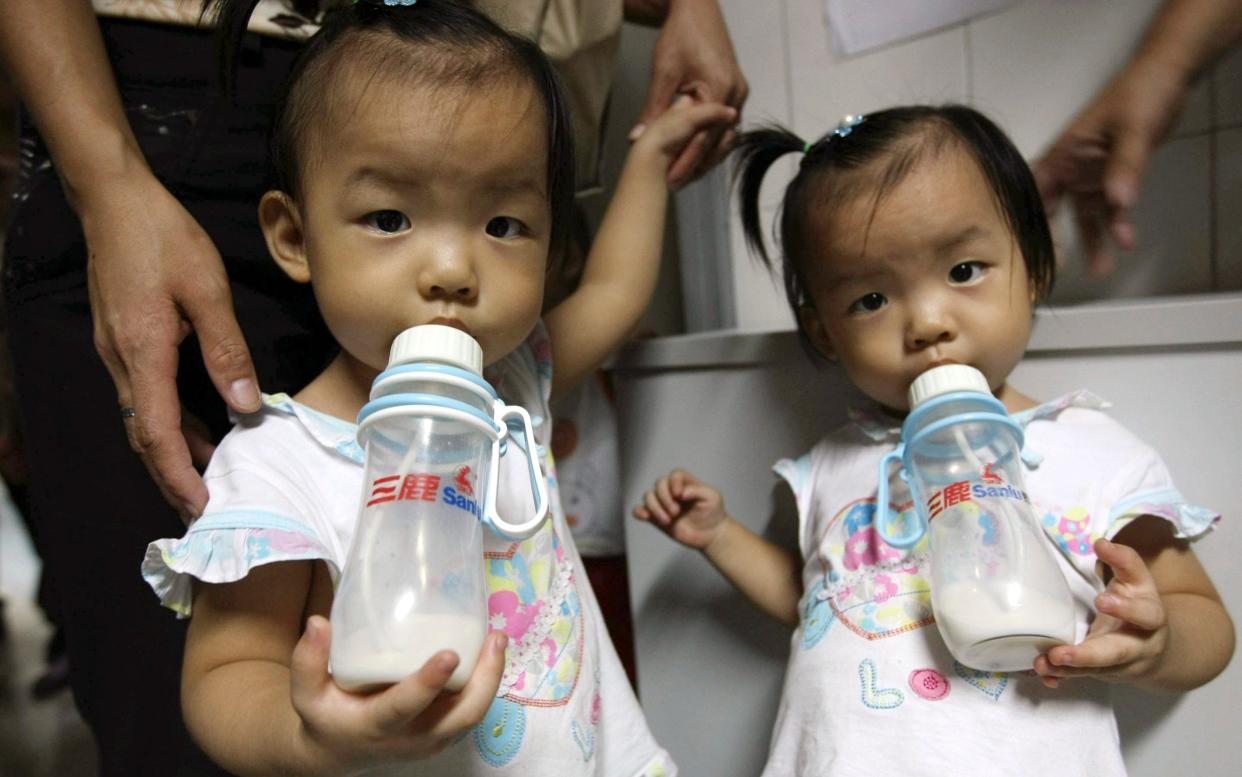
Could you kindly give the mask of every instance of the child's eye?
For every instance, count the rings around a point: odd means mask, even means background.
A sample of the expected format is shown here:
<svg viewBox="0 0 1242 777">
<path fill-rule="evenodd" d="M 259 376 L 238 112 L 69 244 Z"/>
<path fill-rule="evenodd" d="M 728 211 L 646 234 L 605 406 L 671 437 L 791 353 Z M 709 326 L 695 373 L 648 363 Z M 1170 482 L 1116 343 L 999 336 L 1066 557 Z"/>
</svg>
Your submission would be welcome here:
<svg viewBox="0 0 1242 777">
<path fill-rule="evenodd" d="M 382 210 L 371 213 L 366 216 L 366 221 L 369 226 L 383 233 L 391 234 L 403 231 L 410 227 L 410 223 L 405 214 L 395 210 Z"/>
<path fill-rule="evenodd" d="M 887 303 L 887 299 L 881 294 L 877 292 L 872 292 L 860 298 L 851 304 L 848 311 L 852 313 L 861 312 L 873 312 L 880 309 Z"/>
<path fill-rule="evenodd" d="M 492 218 L 486 225 L 485 230 L 488 235 L 499 238 L 509 238 L 516 237 L 522 233 L 523 226 L 522 222 L 517 219 L 512 217 L 503 216 Z"/>
<path fill-rule="evenodd" d="M 950 270 L 949 275 L 952 282 L 960 284 L 968 283 L 977 279 L 981 276 L 985 269 L 985 265 L 981 262 L 977 261 L 970 261 L 957 264 Z"/>
</svg>

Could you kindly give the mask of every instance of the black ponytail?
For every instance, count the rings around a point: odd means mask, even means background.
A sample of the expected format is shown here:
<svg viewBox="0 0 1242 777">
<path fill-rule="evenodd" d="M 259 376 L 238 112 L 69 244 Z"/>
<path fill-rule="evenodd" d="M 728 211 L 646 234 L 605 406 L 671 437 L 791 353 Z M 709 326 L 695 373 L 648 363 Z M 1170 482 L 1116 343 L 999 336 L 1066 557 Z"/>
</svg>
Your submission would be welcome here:
<svg viewBox="0 0 1242 777">
<path fill-rule="evenodd" d="M 253 12 L 260 0 L 203 0 L 200 12 L 200 23 L 207 22 L 215 23 L 218 75 L 222 90 L 227 97 L 234 94 L 237 55 Z"/>
<path fill-rule="evenodd" d="M 760 196 L 763 179 L 776 160 L 789 153 L 804 153 L 809 145 L 788 129 L 775 125 L 768 125 L 742 134 L 734 150 L 738 157 L 735 163 L 740 215 L 747 244 L 769 271 L 775 273 L 774 263 L 765 245 L 760 210 Z M 781 276 L 787 301 L 794 315 L 801 343 L 814 362 L 821 358 L 802 324 L 801 309 L 811 304 L 802 262 L 798 261 L 802 253 L 801 244 L 802 227 L 807 209 L 804 205 L 807 198 L 803 191 L 809 179 L 801 172 L 788 185 L 782 199 L 781 212 L 778 217 L 781 230 L 779 245 Z"/>
<path fill-rule="evenodd" d="M 773 269 L 763 238 L 759 204 L 762 181 L 773 163 L 785 154 L 803 151 L 806 144 L 796 135 L 785 128 L 774 125 L 767 125 L 740 135 L 734 153 L 738 156 L 735 165 L 739 202 L 739 210 L 746 242 L 768 268 Z"/>
</svg>

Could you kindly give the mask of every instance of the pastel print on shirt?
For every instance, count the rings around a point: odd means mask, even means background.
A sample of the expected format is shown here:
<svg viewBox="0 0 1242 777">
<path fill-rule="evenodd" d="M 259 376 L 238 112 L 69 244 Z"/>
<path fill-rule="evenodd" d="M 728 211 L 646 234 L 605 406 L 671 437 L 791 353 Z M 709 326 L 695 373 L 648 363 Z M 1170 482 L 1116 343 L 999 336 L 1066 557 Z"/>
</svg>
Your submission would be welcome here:
<svg viewBox="0 0 1242 777">
<path fill-rule="evenodd" d="M 826 601 L 836 619 L 853 632 L 871 641 L 910 631 L 933 623 L 927 565 L 928 556 L 926 537 L 908 553 L 890 547 L 880 537 L 875 526 L 876 503 L 874 497 L 847 504 L 829 522 L 815 562 L 822 564 L 824 572 L 821 583 L 811 586 L 803 612 L 804 648 L 809 649 L 820 640 L 806 638 L 813 633 L 827 630 L 821 624 L 827 613 L 816 609 L 818 602 Z M 898 521 L 912 520 L 912 504 L 893 507 Z"/>
</svg>

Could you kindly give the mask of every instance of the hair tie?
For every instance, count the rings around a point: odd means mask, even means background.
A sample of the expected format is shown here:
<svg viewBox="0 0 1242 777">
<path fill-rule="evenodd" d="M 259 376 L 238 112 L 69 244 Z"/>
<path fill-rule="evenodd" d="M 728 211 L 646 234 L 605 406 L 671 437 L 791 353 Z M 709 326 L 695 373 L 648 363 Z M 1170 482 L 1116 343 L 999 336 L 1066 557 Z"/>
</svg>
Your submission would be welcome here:
<svg viewBox="0 0 1242 777">
<path fill-rule="evenodd" d="M 802 150 L 805 155 L 809 155 L 818 144 L 831 142 L 835 138 L 844 138 L 853 132 L 854 128 L 863 122 L 867 118 L 863 115 L 848 114 L 841 119 L 836 127 L 826 134 L 821 140 L 806 142 Z"/>
<path fill-rule="evenodd" d="M 389 7 L 404 6 L 406 7 L 415 5 L 418 0 L 353 0 L 353 4 L 356 5 L 360 2 L 374 6 L 385 6 Z"/>
<path fill-rule="evenodd" d="M 835 128 L 831 131 L 830 135 L 834 137 L 845 137 L 852 133 L 853 129 L 860 124 L 865 121 L 865 115 L 846 114 L 841 120 Z"/>
</svg>

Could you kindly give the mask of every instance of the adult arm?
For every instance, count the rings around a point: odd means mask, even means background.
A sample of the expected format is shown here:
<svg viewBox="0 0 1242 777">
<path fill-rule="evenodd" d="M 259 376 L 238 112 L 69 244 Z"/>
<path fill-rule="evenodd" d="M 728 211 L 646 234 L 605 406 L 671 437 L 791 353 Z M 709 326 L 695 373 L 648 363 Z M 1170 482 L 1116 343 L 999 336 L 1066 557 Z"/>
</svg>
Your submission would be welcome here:
<svg viewBox="0 0 1242 777">
<path fill-rule="evenodd" d="M 1107 275 L 1114 264 L 1109 239 L 1125 250 L 1137 244 L 1131 214 L 1148 161 L 1179 115 L 1192 82 L 1228 48 L 1242 37 L 1242 0 L 1169 0 L 1158 12 L 1130 61 L 1071 123 L 1034 168 L 1050 216 L 1064 197 L 1071 199 L 1091 274 Z"/>
<path fill-rule="evenodd" d="M 652 75 L 644 105 L 638 121 L 643 126 L 669 108 L 678 94 L 687 94 L 701 102 L 715 102 L 735 108 L 739 115 L 748 95 L 748 84 L 738 64 L 725 21 L 717 0 L 625 0 L 625 16 L 628 21 L 661 27 L 652 56 Z M 726 156 L 737 137 L 731 127 L 712 127 L 697 133 L 680 151 L 668 172 L 669 184 L 675 187 L 685 185 L 708 171 Z"/>
<path fill-rule="evenodd" d="M 211 450 L 206 440 L 185 437 L 175 379 L 179 343 L 192 332 L 198 335 L 205 364 L 219 393 L 236 412 L 251 412 L 259 408 L 258 386 L 246 343 L 234 316 L 227 276 L 213 241 L 149 169 L 125 115 L 90 0 L 41 0 L 8 3 L 0 17 L 0 54 L 20 96 L 45 140 L 71 206 L 81 221 L 88 252 L 88 279 L 96 346 L 116 386 L 119 406 L 135 408 L 135 415 L 124 422 L 131 446 L 141 457 L 167 500 L 185 516 L 198 515 L 206 503 L 207 491 L 192 463 L 191 446 L 200 458 Z"/>
</svg>

